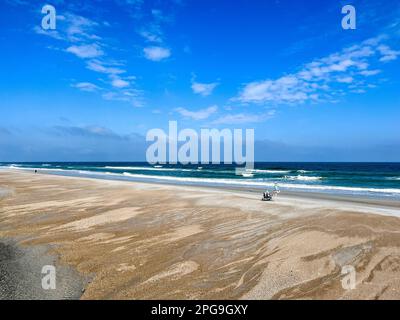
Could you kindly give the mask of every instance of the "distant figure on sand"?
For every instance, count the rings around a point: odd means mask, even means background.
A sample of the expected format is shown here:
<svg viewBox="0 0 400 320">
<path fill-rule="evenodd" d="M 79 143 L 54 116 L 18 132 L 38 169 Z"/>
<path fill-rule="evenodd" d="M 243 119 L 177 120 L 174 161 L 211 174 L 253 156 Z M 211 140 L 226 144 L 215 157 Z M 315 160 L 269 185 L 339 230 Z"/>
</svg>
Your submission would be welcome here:
<svg viewBox="0 0 400 320">
<path fill-rule="evenodd" d="M 280 193 L 280 190 L 277 183 L 275 183 L 274 186 L 274 190 L 273 195 L 275 196 Z"/>
</svg>

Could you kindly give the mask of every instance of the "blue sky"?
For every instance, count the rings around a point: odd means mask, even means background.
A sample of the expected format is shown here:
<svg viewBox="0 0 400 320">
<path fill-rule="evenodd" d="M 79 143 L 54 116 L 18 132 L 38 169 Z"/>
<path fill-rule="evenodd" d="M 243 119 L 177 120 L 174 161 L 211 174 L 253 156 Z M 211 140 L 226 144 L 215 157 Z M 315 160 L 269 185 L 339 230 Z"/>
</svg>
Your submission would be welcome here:
<svg viewBox="0 0 400 320">
<path fill-rule="evenodd" d="M 151 128 L 168 128 L 168 120 L 177 120 L 179 128 L 255 128 L 256 160 L 275 161 L 400 161 L 400 94 L 400 3 L 396 1 L 291 1 L 287 0 L 265 1 L 182 0 L 166 1 L 129 0 L 97 1 L 49 1 L 57 9 L 57 27 L 53 32 L 41 29 L 41 9 L 45 2 L 18 0 L 4 0 L 0 5 L 1 74 L 0 79 L 0 161 L 136 161 L 145 159 L 145 134 Z M 357 30 L 343 30 L 341 7 L 347 4 L 353 4 L 357 13 Z"/>
</svg>

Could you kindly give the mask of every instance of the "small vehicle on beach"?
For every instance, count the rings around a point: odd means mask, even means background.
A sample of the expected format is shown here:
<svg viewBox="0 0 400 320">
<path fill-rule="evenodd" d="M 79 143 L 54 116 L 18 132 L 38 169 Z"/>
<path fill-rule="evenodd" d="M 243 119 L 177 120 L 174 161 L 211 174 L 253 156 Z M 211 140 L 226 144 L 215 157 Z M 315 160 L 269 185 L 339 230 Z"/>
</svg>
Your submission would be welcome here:
<svg viewBox="0 0 400 320">
<path fill-rule="evenodd" d="M 271 194 L 267 189 L 266 192 L 263 192 L 263 196 L 261 200 L 264 201 L 272 201 L 273 199 L 273 197 L 277 196 L 280 192 L 280 190 L 277 184 L 274 185 L 274 190 Z"/>
<path fill-rule="evenodd" d="M 271 201 L 272 199 L 272 194 L 269 194 L 271 193 L 267 190 L 266 192 L 263 192 L 263 198 L 260 200 L 265 201 Z"/>
</svg>

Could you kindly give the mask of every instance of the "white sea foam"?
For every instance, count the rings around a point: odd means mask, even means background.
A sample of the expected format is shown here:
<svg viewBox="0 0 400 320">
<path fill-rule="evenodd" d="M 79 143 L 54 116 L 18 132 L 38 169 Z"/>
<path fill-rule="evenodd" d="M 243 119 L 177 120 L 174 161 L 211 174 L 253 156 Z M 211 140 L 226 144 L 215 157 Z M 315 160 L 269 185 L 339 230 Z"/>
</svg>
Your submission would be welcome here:
<svg viewBox="0 0 400 320">
<path fill-rule="evenodd" d="M 212 184 L 213 185 L 228 185 L 235 186 L 258 187 L 272 187 L 276 184 L 270 181 L 266 181 L 263 179 L 227 179 L 205 178 L 185 177 L 163 176 L 140 174 L 135 174 L 127 172 L 122 173 L 88 171 L 78 170 L 70 170 L 51 168 L 39 168 L 13 167 L 14 169 L 21 170 L 35 170 L 46 172 L 56 171 L 57 172 L 72 173 L 84 175 L 89 174 L 93 176 L 102 177 L 111 176 L 120 177 L 125 176 L 133 179 L 167 181 L 182 183 L 194 183 L 202 185 Z M 283 189 L 292 190 L 317 191 L 326 191 L 343 192 L 367 194 L 373 193 L 400 196 L 400 188 L 378 188 L 356 187 L 334 186 L 313 184 L 312 185 L 297 183 L 280 183 L 279 187 Z M 317 177 L 307 177 L 310 178 L 319 178 Z"/>
<path fill-rule="evenodd" d="M 296 176 L 285 176 L 285 179 L 290 180 L 295 180 L 312 181 L 317 181 L 322 179 L 322 177 L 314 176 L 308 176 L 298 175 Z"/>
<path fill-rule="evenodd" d="M 258 169 L 253 169 L 250 171 L 258 173 L 268 173 L 275 174 L 288 173 L 291 171 L 289 170 L 274 170 Z"/>
<path fill-rule="evenodd" d="M 136 174 L 132 174 L 124 171 L 123 175 L 129 177 L 142 179 L 163 180 L 181 182 L 185 182 L 205 184 L 212 184 L 235 185 L 249 186 L 260 187 L 271 187 L 275 186 L 275 183 L 271 182 L 260 181 L 260 178 L 256 181 L 253 179 L 245 180 L 247 179 L 225 179 L 203 178 L 178 177 L 164 176 L 155 176 Z M 373 193 L 383 193 L 400 194 L 400 189 L 390 188 L 384 188 L 380 189 L 376 188 L 349 187 L 335 186 L 330 186 L 298 184 L 284 184 L 279 184 L 279 187 L 290 189 L 296 189 L 322 191 L 346 191 L 350 192 Z"/>
<path fill-rule="evenodd" d="M 93 175 L 91 174 L 96 174 L 97 172 L 85 170 L 77 170 L 77 172 L 80 174 L 88 174 Z M 105 172 L 100 172 L 103 174 L 108 174 Z M 67 170 L 70 171 L 76 171 L 76 170 Z"/>
<path fill-rule="evenodd" d="M 253 177 L 254 176 L 253 173 L 247 172 L 242 173 L 242 176 L 245 177 Z"/>
</svg>

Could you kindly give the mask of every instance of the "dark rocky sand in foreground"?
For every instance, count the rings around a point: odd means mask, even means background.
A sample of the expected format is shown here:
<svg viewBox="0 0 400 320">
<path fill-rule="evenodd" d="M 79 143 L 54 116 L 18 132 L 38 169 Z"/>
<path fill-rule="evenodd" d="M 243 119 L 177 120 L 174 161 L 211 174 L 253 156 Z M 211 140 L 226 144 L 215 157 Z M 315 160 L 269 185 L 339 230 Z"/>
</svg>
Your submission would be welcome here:
<svg viewBox="0 0 400 320">
<path fill-rule="evenodd" d="M 52 265 L 57 265 L 57 260 L 56 257 L 46 254 L 48 250 L 47 246 L 36 246 L 20 247 L 16 245 L 14 241 L 4 240 L 0 244 L 0 300 L 39 299 L 43 300 L 52 299 L 79 299 L 83 292 L 85 281 L 72 267 L 58 265 L 56 275 L 56 289 L 43 290 L 42 285 L 42 279 L 47 274 L 42 274 L 42 270 L 43 266 Z"/>
</svg>

